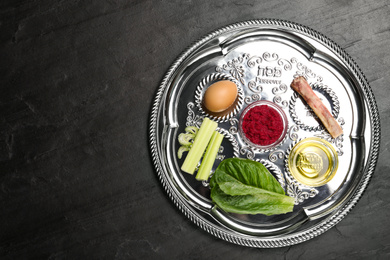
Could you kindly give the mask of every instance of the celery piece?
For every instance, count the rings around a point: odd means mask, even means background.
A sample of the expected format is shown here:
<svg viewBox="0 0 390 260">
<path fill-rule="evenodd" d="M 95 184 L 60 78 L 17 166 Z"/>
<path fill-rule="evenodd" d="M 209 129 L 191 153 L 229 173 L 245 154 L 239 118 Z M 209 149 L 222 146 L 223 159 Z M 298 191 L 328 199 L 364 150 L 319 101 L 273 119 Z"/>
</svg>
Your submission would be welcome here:
<svg viewBox="0 0 390 260">
<path fill-rule="evenodd" d="M 181 159 L 184 152 L 188 152 L 190 150 L 196 135 L 198 131 L 198 128 L 194 126 L 187 126 L 185 129 L 185 133 L 183 133 L 179 134 L 178 139 L 179 142 L 181 146 L 180 147 L 178 150 L 177 155 L 179 159 Z"/>
<path fill-rule="evenodd" d="M 196 135 L 198 131 L 198 128 L 194 126 L 188 126 L 185 128 L 185 132 L 188 133 L 190 133 Z"/>
<path fill-rule="evenodd" d="M 213 121 L 206 117 L 203 121 L 195 138 L 192 146 L 185 159 L 181 168 L 181 170 L 190 174 L 193 174 L 209 142 L 211 137 L 218 125 L 217 123 Z"/>
<path fill-rule="evenodd" d="M 193 139 L 195 138 L 195 134 L 186 133 L 182 133 L 178 135 L 178 140 L 180 144 L 180 145 L 185 146 L 191 146 L 192 144 Z"/>
<path fill-rule="evenodd" d="M 224 136 L 218 132 L 214 131 L 202 161 L 198 172 L 196 176 L 196 179 L 201 181 L 202 180 L 207 180 L 209 177 L 217 155 Z"/>
<path fill-rule="evenodd" d="M 178 159 L 181 159 L 184 152 L 188 152 L 190 149 L 190 147 L 188 146 L 183 146 L 179 147 L 177 154 Z"/>
</svg>

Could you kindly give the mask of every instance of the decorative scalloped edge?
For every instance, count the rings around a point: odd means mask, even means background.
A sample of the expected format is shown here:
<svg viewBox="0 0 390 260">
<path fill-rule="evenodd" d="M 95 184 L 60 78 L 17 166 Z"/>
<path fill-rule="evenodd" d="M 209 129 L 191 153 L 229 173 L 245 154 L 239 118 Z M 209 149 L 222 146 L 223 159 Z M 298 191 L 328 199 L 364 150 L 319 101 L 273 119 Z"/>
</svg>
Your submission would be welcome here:
<svg viewBox="0 0 390 260">
<path fill-rule="evenodd" d="M 218 126 L 217 131 L 225 136 L 223 137 L 226 138 L 231 144 L 233 148 L 233 155 L 234 157 L 238 157 L 239 155 L 239 146 L 237 141 L 234 137 L 230 132 L 223 128 L 219 128 Z"/>
<path fill-rule="evenodd" d="M 271 248 L 288 246 L 301 243 L 320 235 L 341 221 L 352 209 L 360 199 L 368 184 L 374 172 L 378 158 L 380 142 L 380 122 L 378 108 L 372 91 L 364 75 L 358 66 L 348 54 L 335 43 L 320 33 L 305 26 L 295 23 L 282 20 L 270 19 L 259 19 L 246 21 L 229 25 L 219 29 L 205 36 L 186 49 L 176 60 L 167 71 L 160 85 L 156 94 L 151 113 L 149 129 L 151 154 L 159 179 L 170 198 L 183 214 L 201 228 L 216 237 L 235 244 L 251 247 L 264 248 Z M 179 65 L 197 48 L 209 40 L 219 35 L 232 30 L 248 28 L 252 28 L 256 26 L 270 26 L 270 25 L 298 32 L 317 40 L 334 52 L 346 65 L 350 69 L 361 85 L 364 95 L 367 99 L 372 121 L 372 149 L 369 156 L 365 174 L 358 185 L 354 195 L 336 212 L 316 225 L 309 229 L 294 233 L 288 234 L 283 237 L 277 238 L 269 238 L 241 235 L 218 226 L 204 219 L 199 217 L 195 211 L 186 201 L 173 191 L 170 181 L 164 173 L 158 153 L 156 128 L 158 120 L 158 112 L 162 97 L 170 79 Z"/>
<path fill-rule="evenodd" d="M 256 159 L 256 161 L 261 163 L 275 176 L 282 187 L 284 190 L 286 187 L 286 181 L 282 172 L 279 167 L 272 162 L 264 159 Z"/>
</svg>

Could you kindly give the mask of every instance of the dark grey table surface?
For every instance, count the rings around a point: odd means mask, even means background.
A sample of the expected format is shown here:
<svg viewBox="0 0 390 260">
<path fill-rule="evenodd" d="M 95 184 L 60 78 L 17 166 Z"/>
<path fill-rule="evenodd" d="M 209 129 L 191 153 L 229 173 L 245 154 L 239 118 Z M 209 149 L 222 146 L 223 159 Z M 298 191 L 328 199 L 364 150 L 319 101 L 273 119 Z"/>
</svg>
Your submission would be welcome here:
<svg viewBox="0 0 390 260">
<path fill-rule="evenodd" d="M 389 92 L 390 72 L 390 8 L 388 0 L 321 1 L 317 0 L 285 1 L 133 1 L 113 0 L 101 1 L 5 0 L 0 3 L 0 248 L 0 259 L 347 259 L 390 259 L 390 156 L 389 152 L 390 112 Z M 329 37 L 347 51 L 364 72 L 376 97 L 381 118 L 382 136 L 380 155 L 375 173 L 366 191 L 354 209 L 338 224 L 322 235 L 301 244 L 283 248 L 267 249 L 246 248 L 223 241 L 200 229 L 178 210 L 166 194 L 158 179 L 151 159 L 148 140 L 149 116 L 155 93 L 168 68 L 185 48 L 209 32 L 231 23 L 260 18 L 276 18 L 303 24 Z"/>
</svg>

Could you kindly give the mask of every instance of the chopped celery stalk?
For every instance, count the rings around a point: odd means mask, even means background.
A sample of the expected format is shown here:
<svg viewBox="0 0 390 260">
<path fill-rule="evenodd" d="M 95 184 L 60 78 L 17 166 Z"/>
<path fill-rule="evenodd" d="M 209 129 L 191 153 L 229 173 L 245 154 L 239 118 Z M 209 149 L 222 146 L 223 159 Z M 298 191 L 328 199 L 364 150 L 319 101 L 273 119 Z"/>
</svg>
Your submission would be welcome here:
<svg viewBox="0 0 390 260">
<path fill-rule="evenodd" d="M 190 133 L 196 135 L 198 131 L 198 128 L 194 126 L 188 126 L 185 128 L 185 132 Z"/>
<path fill-rule="evenodd" d="M 198 172 L 196 176 L 197 181 L 198 180 L 207 180 L 209 177 L 217 155 L 224 136 L 216 131 L 214 131 L 202 161 Z"/>
<path fill-rule="evenodd" d="M 179 133 L 178 139 L 179 143 L 184 146 L 188 146 L 192 145 L 192 141 L 195 137 L 195 134 L 185 133 L 181 133 L 180 135 Z"/>
<path fill-rule="evenodd" d="M 179 147 L 177 154 L 179 160 L 180 159 L 181 159 L 184 152 L 188 152 L 190 149 L 190 147 L 188 146 L 183 146 Z"/>
<path fill-rule="evenodd" d="M 181 170 L 190 174 L 193 174 L 209 142 L 212 135 L 216 129 L 218 125 L 217 123 L 213 121 L 206 117 L 203 121 L 194 140 L 193 144 L 185 159 L 181 168 Z"/>
</svg>

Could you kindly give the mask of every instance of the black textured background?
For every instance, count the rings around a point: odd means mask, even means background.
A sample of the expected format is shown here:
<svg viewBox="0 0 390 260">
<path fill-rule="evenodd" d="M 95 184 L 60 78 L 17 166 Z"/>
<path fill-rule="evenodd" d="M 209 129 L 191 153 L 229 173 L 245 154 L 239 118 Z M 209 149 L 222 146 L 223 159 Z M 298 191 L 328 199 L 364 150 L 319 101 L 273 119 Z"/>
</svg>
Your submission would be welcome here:
<svg viewBox="0 0 390 260">
<path fill-rule="evenodd" d="M 7 259 L 386 259 L 390 258 L 390 198 L 389 125 L 390 10 L 389 1 L 360 0 L 346 1 L 327 0 L 273 1 L 197 1 L 185 0 L 167 1 L 97 0 L 93 1 L 65 0 L 3 0 L 0 4 L 0 259 Z M 259 249 L 242 247 L 219 240 L 194 225 L 171 202 L 157 178 L 150 156 L 148 137 L 149 116 L 155 93 L 167 69 L 183 50 L 204 35 L 220 27 L 237 22 L 260 18 L 275 18 L 292 21 L 311 27 L 332 39 L 348 52 L 364 72 L 376 96 L 381 118 L 382 130 L 381 152 L 376 170 L 368 188 L 356 207 L 339 224 L 322 235 L 302 244 L 278 249 Z"/>
</svg>

